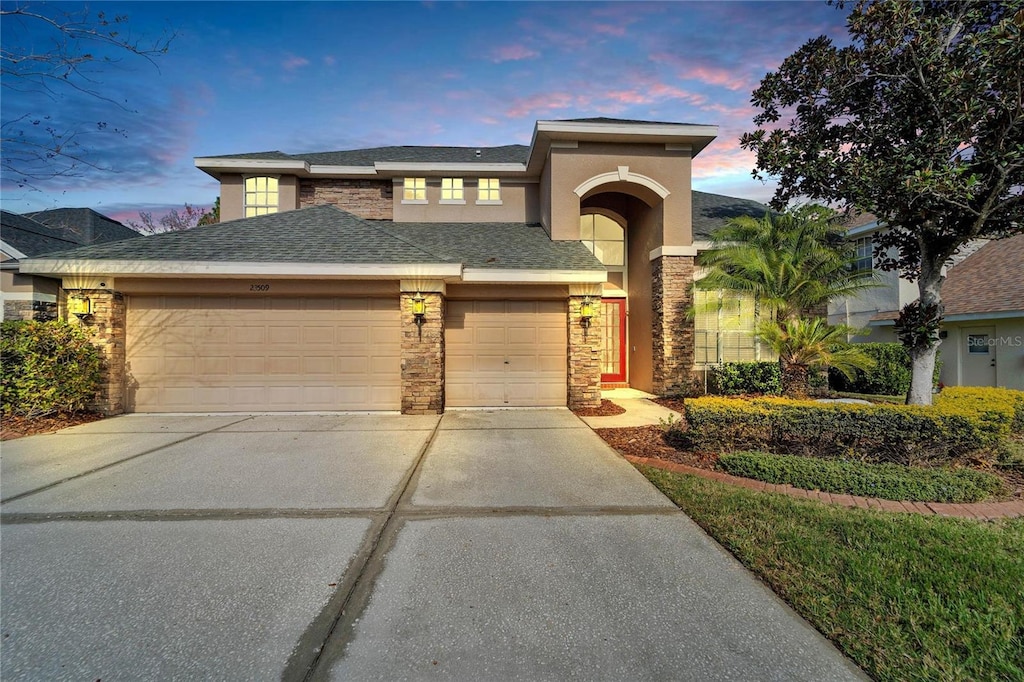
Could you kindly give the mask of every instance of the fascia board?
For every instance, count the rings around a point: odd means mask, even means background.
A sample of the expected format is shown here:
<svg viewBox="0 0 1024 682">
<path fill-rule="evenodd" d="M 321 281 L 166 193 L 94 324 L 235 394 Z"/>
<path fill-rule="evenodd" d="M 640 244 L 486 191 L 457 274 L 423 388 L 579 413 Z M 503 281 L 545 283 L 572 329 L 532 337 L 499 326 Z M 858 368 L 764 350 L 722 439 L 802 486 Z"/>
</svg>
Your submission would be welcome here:
<svg viewBox="0 0 1024 682">
<path fill-rule="evenodd" d="M 377 175 L 376 169 L 371 166 L 347 166 L 325 165 L 309 165 L 309 171 L 310 175 L 322 175 L 326 176 L 345 175 Z"/>
<path fill-rule="evenodd" d="M 228 171 L 236 170 L 240 172 L 249 170 L 268 171 L 272 170 L 289 171 L 301 171 L 308 172 L 309 164 L 302 160 L 220 158 L 196 157 L 193 162 L 197 168 L 205 170 L 209 169 L 213 170 Z"/>
<path fill-rule="evenodd" d="M 475 175 L 482 175 L 486 173 L 504 173 L 525 174 L 527 165 L 520 163 L 441 163 L 419 162 L 376 162 L 373 167 L 378 171 L 407 171 L 443 173 L 441 172 L 464 173 Z"/>
<path fill-rule="evenodd" d="M 30 259 L 22 263 L 21 273 L 30 274 L 88 275 L 166 277 L 181 276 L 237 277 L 285 277 L 296 278 L 319 277 L 360 278 L 459 277 L 462 273 L 462 265 L 430 263 L 410 264 L 364 264 L 342 263 L 168 261 L 127 260 Z"/>
<path fill-rule="evenodd" d="M 1024 317 L 1024 310 L 1012 310 L 1008 311 L 990 312 L 954 314 L 943 317 L 943 322 L 978 322 L 986 320 L 1006 319 L 1019 318 Z"/>
<path fill-rule="evenodd" d="M 465 268 L 461 281 L 475 283 L 559 283 L 602 283 L 607 281 L 607 271 L 586 270 L 582 271 L 572 270 L 503 269 L 486 268 Z"/>
<path fill-rule="evenodd" d="M 24 259 L 28 257 L 25 254 L 7 242 L 0 239 L 0 250 L 15 259 Z"/>
</svg>

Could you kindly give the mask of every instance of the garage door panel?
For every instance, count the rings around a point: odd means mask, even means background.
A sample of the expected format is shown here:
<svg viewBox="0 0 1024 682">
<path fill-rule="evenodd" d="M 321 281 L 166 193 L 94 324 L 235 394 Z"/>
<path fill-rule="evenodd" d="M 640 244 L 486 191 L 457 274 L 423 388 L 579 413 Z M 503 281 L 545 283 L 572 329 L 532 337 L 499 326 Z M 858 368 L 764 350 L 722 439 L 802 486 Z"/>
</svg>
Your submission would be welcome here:
<svg viewBox="0 0 1024 682">
<path fill-rule="evenodd" d="M 144 412 L 205 410 L 230 411 L 356 410 L 397 409 L 400 405 L 400 317 L 397 299 L 172 297 L 131 297 L 128 306 L 128 368 L 134 410 Z"/>
<path fill-rule="evenodd" d="M 566 323 L 565 304 L 558 301 L 454 301 L 449 303 L 446 318 L 446 404 L 450 406 L 559 406 L 566 404 Z"/>
</svg>

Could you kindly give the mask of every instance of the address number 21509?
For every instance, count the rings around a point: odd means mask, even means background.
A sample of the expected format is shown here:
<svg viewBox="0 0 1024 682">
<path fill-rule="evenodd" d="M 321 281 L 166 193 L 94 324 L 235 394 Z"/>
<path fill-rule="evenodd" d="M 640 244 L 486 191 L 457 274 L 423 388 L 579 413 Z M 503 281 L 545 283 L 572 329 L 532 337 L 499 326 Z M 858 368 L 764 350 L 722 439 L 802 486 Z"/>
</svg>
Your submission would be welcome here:
<svg viewBox="0 0 1024 682">
<path fill-rule="evenodd" d="M 257 292 L 266 292 L 270 290 L 270 284 L 263 283 L 265 284 L 250 284 L 250 291 Z"/>
</svg>

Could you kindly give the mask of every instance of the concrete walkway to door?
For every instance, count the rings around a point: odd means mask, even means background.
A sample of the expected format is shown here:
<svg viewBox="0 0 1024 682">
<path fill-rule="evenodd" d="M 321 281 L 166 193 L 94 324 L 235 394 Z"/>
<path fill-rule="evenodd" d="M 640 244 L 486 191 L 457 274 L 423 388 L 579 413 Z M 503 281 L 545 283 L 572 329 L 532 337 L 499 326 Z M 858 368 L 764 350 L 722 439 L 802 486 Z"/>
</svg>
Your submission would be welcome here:
<svg viewBox="0 0 1024 682">
<path fill-rule="evenodd" d="M 2 679 L 298 679 L 585 680 L 863 679 L 863 674 L 717 545 L 569 411 L 553 409 L 448 412 L 443 418 L 392 415 L 128 416 L 3 444 Z"/>
</svg>

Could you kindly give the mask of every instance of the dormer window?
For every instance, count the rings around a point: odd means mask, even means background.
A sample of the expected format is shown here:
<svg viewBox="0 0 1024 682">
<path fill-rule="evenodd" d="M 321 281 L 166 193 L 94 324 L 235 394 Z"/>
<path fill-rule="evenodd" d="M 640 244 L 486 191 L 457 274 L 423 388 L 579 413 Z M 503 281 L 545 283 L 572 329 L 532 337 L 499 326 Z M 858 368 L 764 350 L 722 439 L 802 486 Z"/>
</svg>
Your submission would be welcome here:
<svg viewBox="0 0 1024 682">
<path fill-rule="evenodd" d="M 460 204 L 464 203 L 464 182 L 462 178 L 442 178 L 441 185 L 441 203 L 453 203 Z"/>
<path fill-rule="evenodd" d="M 404 180 L 403 197 L 403 202 L 414 203 L 426 203 L 426 182 L 425 178 L 406 177 Z"/>
<path fill-rule="evenodd" d="M 481 178 L 478 182 L 478 189 L 477 204 L 501 204 L 500 180 L 497 178 Z"/>
<path fill-rule="evenodd" d="M 250 217 L 270 214 L 278 212 L 279 197 L 278 178 L 267 176 L 255 176 L 245 178 L 244 203 L 244 217 Z"/>
</svg>

